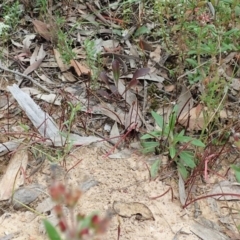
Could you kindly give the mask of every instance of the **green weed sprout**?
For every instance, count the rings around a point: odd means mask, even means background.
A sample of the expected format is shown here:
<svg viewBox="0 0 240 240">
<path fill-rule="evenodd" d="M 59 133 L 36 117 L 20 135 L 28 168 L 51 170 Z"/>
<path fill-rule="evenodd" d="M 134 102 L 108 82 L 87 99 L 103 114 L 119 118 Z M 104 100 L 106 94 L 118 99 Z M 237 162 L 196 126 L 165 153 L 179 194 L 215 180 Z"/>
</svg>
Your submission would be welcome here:
<svg viewBox="0 0 240 240">
<path fill-rule="evenodd" d="M 165 124 L 163 117 L 153 111 L 151 113 L 159 128 L 159 129 L 150 132 L 146 134 L 141 137 L 143 149 L 143 152 L 146 153 L 154 152 L 157 148 L 164 152 L 168 151 L 170 159 L 172 159 L 177 165 L 178 170 L 185 180 L 188 176 L 188 172 L 196 167 L 196 161 L 193 150 L 192 150 L 194 146 L 204 148 L 205 144 L 201 140 L 190 137 L 185 135 L 185 130 L 183 130 L 179 133 L 175 133 L 175 126 L 177 122 L 177 107 L 175 107 L 169 117 L 169 121 Z M 156 162 L 152 166 L 151 173 L 153 178 L 157 173 L 157 169 L 160 165 L 160 161 L 156 159 Z"/>
</svg>

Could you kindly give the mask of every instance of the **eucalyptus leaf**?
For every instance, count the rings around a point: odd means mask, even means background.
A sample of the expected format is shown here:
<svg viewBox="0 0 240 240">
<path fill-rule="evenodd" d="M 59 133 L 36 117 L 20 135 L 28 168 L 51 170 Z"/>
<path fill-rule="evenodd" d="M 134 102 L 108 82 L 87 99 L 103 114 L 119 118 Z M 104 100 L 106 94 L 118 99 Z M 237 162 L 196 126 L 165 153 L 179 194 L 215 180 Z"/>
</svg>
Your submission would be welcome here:
<svg viewBox="0 0 240 240">
<path fill-rule="evenodd" d="M 120 65 L 119 61 L 115 59 L 114 61 L 113 59 L 112 66 L 113 74 L 115 82 L 115 83 L 119 83 L 118 82 L 120 75 Z"/>
</svg>

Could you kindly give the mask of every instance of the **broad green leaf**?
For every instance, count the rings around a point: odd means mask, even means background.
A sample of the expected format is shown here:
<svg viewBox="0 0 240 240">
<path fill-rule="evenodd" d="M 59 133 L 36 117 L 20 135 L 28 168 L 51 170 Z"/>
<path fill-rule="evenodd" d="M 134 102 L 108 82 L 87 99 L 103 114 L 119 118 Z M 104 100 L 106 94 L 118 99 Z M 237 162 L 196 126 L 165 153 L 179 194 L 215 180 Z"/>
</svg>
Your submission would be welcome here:
<svg viewBox="0 0 240 240">
<path fill-rule="evenodd" d="M 158 171 L 160 167 L 161 160 L 159 159 L 157 159 L 152 165 L 150 170 L 151 178 L 155 178 L 157 176 L 158 172 Z"/>
<path fill-rule="evenodd" d="M 187 136 L 183 136 L 179 138 L 179 142 L 183 142 L 181 143 L 185 142 L 189 142 L 193 139 L 192 138 Z"/>
<path fill-rule="evenodd" d="M 235 15 L 239 17 L 240 15 L 240 6 L 236 6 L 235 9 Z"/>
<path fill-rule="evenodd" d="M 163 136 L 167 136 L 166 137 L 170 134 L 169 133 L 170 130 L 168 125 L 165 125 L 163 128 Z"/>
<path fill-rule="evenodd" d="M 160 145 L 159 144 L 158 142 L 142 142 L 143 149 L 143 153 L 145 153 L 154 152 L 156 147 Z"/>
<path fill-rule="evenodd" d="M 154 118 L 158 126 L 159 126 L 162 131 L 164 123 L 163 117 L 156 113 L 157 112 L 152 111 L 151 113 L 153 118 Z"/>
<path fill-rule="evenodd" d="M 186 136 L 184 136 L 185 131 L 183 129 L 180 133 L 174 136 L 174 141 L 175 143 L 179 142 L 183 142 L 183 140 L 184 140 Z"/>
<path fill-rule="evenodd" d="M 205 145 L 202 141 L 197 139 L 193 139 L 191 142 L 191 144 L 192 144 L 199 147 L 205 147 Z"/>
<path fill-rule="evenodd" d="M 47 233 L 50 240 L 61 240 L 61 238 L 55 227 L 47 220 L 43 220 L 44 225 Z"/>
<path fill-rule="evenodd" d="M 177 113 L 178 111 L 178 105 L 176 105 L 178 104 L 174 105 L 173 112 Z"/>
<path fill-rule="evenodd" d="M 153 131 L 149 133 L 144 135 L 139 139 L 143 140 L 148 139 L 156 137 L 157 138 L 161 136 L 161 131 Z"/>
<path fill-rule="evenodd" d="M 183 137 L 185 132 L 185 130 L 183 130 L 176 136 L 179 137 Z"/>
<path fill-rule="evenodd" d="M 174 146 L 170 146 L 169 149 L 169 153 L 171 158 L 173 159 L 174 158 L 176 154 L 176 150 Z"/>
<path fill-rule="evenodd" d="M 136 37 L 137 37 L 144 34 L 148 33 L 151 31 L 144 25 L 140 27 L 139 27 L 136 31 L 134 35 Z"/>
<path fill-rule="evenodd" d="M 230 29 L 232 30 L 227 31 L 222 35 L 227 36 L 234 34 L 235 33 L 239 33 L 239 29 L 235 28 Z"/>
<path fill-rule="evenodd" d="M 152 142 L 142 142 L 142 146 L 145 148 L 146 147 L 155 147 L 159 146 L 159 143 L 154 141 Z"/>
<path fill-rule="evenodd" d="M 237 181 L 240 182 L 240 167 L 235 165 L 230 165 L 230 166 L 234 171 Z"/>
<path fill-rule="evenodd" d="M 193 169 L 195 166 L 196 168 L 196 165 L 194 161 L 194 157 L 193 153 L 192 153 L 188 151 L 183 151 L 179 153 L 179 155 L 181 159 L 185 164 L 187 166 Z"/>
<path fill-rule="evenodd" d="M 184 60 L 189 63 L 189 65 L 190 63 L 192 67 L 196 67 L 198 64 L 199 63 L 195 60 L 188 58 Z"/>
<path fill-rule="evenodd" d="M 184 180 L 186 180 L 188 176 L 188 173 L 185 167 L 185 166 L 180 163 L 178 163 L 178 170 Z"/>
</svg>

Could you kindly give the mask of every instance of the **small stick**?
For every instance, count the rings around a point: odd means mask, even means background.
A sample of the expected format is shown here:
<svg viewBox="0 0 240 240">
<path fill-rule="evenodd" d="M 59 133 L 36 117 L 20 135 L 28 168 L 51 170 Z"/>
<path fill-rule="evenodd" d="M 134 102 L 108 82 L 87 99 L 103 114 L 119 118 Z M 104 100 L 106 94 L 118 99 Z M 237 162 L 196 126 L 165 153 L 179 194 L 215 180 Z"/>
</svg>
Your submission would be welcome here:
<svg viewBox="0 0 240 240">
<path fill-rule="evenodd" d="M 118 29 L 122 28 L 121 27 L 111 22 L 110 24 L 98 11 L 97 11 L 93 5 L 87 2 L 84 4 L 86 4 L 88 8 L 92 11 L 94 15 L 98 17 L 103 23 L 109 25 L 114 28 Z"/>
<path fill-rule="evenodd" d="M 44 86 L 43 86 L 36 81 L 32 78 L 31 77 L 16 71 L 12 70 L 9 69 L 4 67 L 0 64 L 0 69 L 1 69 L 8 72 L 15 74 L 16 74 L 25 78 L 29 80 L 39 87 L 40 88 L 49 93 L 51 93 L 51 91 L 47 88 Z"/>
</svg>

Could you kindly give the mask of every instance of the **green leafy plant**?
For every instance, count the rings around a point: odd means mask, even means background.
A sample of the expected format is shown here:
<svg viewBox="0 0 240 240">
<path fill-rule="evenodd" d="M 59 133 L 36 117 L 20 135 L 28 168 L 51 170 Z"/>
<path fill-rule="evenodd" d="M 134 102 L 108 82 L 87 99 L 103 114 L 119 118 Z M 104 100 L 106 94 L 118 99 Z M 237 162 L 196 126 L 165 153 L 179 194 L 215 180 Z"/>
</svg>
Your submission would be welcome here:
<svg viewBox="0 0 240 240">
<path fill-rule="evenodd" d="M 10 30 L 15 31 L 15 29 L 17 26 L 19 22 L 20 17 L 22 13 L 22 11 L 20 7 L 19 1 L 17 1 L 12 4 L 3 4 L 3 22 L 0 22 L 0 36 L 3 35 L 7 35 Z"/>
<path fill-rule="evenodd" d="M 65 158 L 70 152 L 73 146 L 73 144 L 69 136 L 70 136 L 71 131 L 75 118 L 77 114 L 80 110 L 81 109 L 81 105 L 79 103 L 76 105 L 74 105 L 70 102 L 68 102 L 69 111 L 70 115 L 68 120 L 64 122 L 65 127 L 66 125 L 67 131 L 66 133 L 61 132 L 62 136 L 66 138 L 66 144 L 64 148 L 63 155 L 62 159 L 66 159 Z"/>
<path fill-rule="evenodd" d="M 234 165 L 232 163 L 231 167 L 233 170 L 235 174 L 237 182 L 240 182 L 240 166 Z"/>
<path fill-rule="evenodd" d="M 92 87 L 95 88 L 96 88 L 97 83 L 97 79 L 100 71 L 99 66 L 101 61 L 99 55 L 99 54 L 96 49 L 96 46 L 95 41 L 88 39 L 87 38 L 84 42 L 84 47 L 86 51 L 87 63 L 87 64 L 91 70 L 92 74 L 91 73 Z"/>
<path fill-rule="evenodd" d="M 158 129 L 157 129 L 146 134 L 141 137 L 143 149 L 143 152 L 146 153 L 155 152 L 157 148 L 159 152 L 165 153 L 168 152 L 170 158 L 177 164 L 178 170 L 181 174 L 184 179 L 186 179 L 188 175 L 189 170 L 196 167 L 196 160 L 194 155 L 193 146 L 200 147 L 206 147 L 202 141 L 185 135 L 185 130 L 180 131 L 180 133 L 175 132 L 175 127 L 177 123 L 177 107 L 175 106 L 170 115 L 167 124 L 164 120 L 162 116 L 153 111 L 151 112 L 152 116 L 156 122 Z M 155 168 L 159 168 L 159 163 L 157 164 L 155 163 L 151 170 L 152 173 L 156 173 Z"/>
<path fill-rule="evenodd" d="M 61 183 L 53 183 L 50 189 L 50 193 L 52 200 L 56 202 L 56 206 L 54 208 L 58 221 L 58 226 L 53 226 L 51 222 L 45 219 L 43 222 L 48 236 L 50 240 L 74 240 L 89 239 L 95 236 L 105 232 L 109 221 L 108 217 L 100 219 L 98 215 L 94 213 L 87 216 L 78 213 L 77 215 L 75 212 L 75 208 L 78 201 L 82 193 L 77 189 L 74 190 L 66 188 L 66 186 Z M 62 206 L 66 206 L 69 210 L 70 220 L 68 219 L 64 210 Z"/>
<path fill-rule="evenodd" d="M 64 62 L 68 64 L 70 61 L 76 57 L 76 53 L 73 51 L 72 47 L 73 41 L 71 37 L 68 36 L 70 36 L 70 32 L 74 29 L 70 29 L 72 30 L 67 32 L 64 30 L 65 19 L 61 17 L 57 16 L 56 18 L 57 32 L 57 46 L 62 58 Z"/>
<path fill-rule="evenodd" d="M 37 0 L 36 3 L 37 10 L 39 9 L 40 16 L 41 15 L 46 15 L 48 10 L 48 0 Z"/>
<path fill-rule="evenodd" d="M 191 69 L 199 67 L 193 74 L 189 74 L 189 82 L 192 84 L 200 81 L 213 72 L 210 68 L 211 62 L 209 62 L 202 67 L 203 59 L 207 60 L 221 57 L 222 54 L 231 51 L 239 51 L 239 46 L 240 32 L 236 22 L 238 22 L 240 5 L 238 0 L 218 1 L 212 1 L 208 5 L 206 1 L 199 1 L 201 2 L 180 0 L 176 5 L 174 1 L 159 0 L 154 2 L 153 8 L 154 14 L 154 22 L 162 26 L 152 34 L 154 34 L 162 39 L 162 43 L 168 52 L 178 55 L 177 67 L 174 65 L 174 72 L 183 71 L 180 69 Z M 231 24 L 232 28 L 228 28 Z"/>
</svg>

